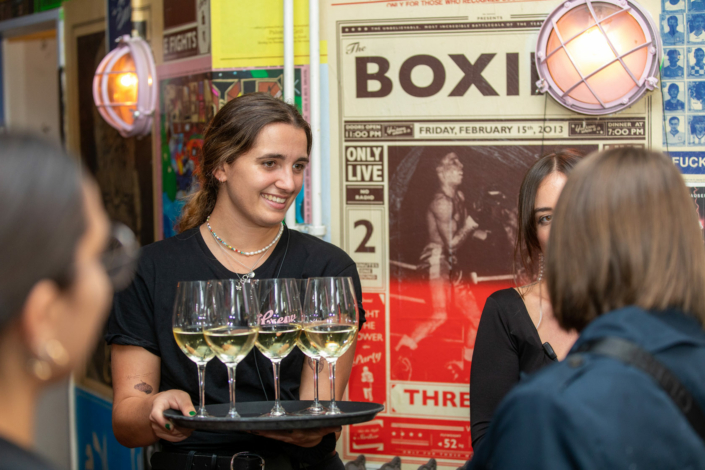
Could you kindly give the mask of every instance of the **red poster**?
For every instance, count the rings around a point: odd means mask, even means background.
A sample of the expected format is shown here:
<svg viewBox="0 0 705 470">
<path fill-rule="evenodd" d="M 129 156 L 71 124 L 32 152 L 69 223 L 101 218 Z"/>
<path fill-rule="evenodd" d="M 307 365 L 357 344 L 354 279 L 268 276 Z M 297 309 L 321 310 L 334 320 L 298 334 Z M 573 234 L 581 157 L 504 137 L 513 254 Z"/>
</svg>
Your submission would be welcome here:
<svg viewBox="0 0 705 470">
<path fill-rule="evenodd" d="M 363 300 L 367 321 L 358 335 L 354 368 L 349 381 L 349 400 L 354 401 L 365 401 L 386 404 L 386 349 L 385 332 L 386 328 L 384 295 L 363 293 Z"/>
</svg>

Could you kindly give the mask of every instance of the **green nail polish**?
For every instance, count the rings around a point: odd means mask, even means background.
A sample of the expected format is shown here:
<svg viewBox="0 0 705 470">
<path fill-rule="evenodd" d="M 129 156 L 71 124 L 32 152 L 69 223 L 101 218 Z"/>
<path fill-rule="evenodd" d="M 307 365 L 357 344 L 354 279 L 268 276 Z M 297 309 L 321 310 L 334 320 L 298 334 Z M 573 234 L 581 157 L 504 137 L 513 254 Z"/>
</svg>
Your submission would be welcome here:
<svg viewBox="0 0 705 470">
<path fill-rule="evenodd" d="M 189 414 L 191 416 L 195 416 L 196 414 L 196 412 L 194 411 L 190 411 Z"/>
<path fill-rule="evenodd" d="M 171 425 L 169 423 L 165 424 L 165 426 L 166 430 L 170 430 L 171 429 Z"/>
</svg>

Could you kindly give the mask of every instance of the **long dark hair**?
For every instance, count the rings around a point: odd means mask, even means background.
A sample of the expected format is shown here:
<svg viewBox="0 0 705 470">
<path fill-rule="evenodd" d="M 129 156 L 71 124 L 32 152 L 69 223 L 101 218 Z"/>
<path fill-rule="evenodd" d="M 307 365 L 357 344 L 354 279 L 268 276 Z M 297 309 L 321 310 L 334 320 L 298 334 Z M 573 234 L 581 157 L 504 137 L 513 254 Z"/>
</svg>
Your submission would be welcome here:
<svg viewBox="0 0 705 470">
<path fill-rule="evenodd" d="M 541 250 L 537 234 L 537 228 L 534 213 L 534 208 L 536 197 L 539 187 L 546 177 L 554 172 L 559 172 L 567 176 L 573 168 L 585 154 L 581 151 L 576 149 L 566 149 L 546 155 L 538 159 L 528 170 L 522 182 L 519 193 L 518 208 L 518 228 L 514 251 L 515 269 L 524 271 L 522 276 L 517 276 L 517 285 L 526 282 L 532 282 L 537 276 L 539 269 L 538 256 Z"/>
<path fill-rule="evenodd" d="M 0 294 L 0 330 L 19 314 L 26 299 L 34 285 L 42 279 L 52 279 L 62 288 L 68 287 L 73 282 L 75 253 L 78 241 L 86 230 L 80 166 L 59 148 L 33 136 L 7 134 L 0 136 L 0 199 L 3 203 L 3 209 L 0 213 Z"/>
<path fill-rule="evenodd" d="M 226 104 L 214 117 L 206 129 L 200 158 L 198 175 L 200 187 L 189 199 L 183 209 L 179 224 L 179 233 L 203 224 L 215 207 L 219 185 L 214 173 L 221 165 L 230 164 L 239 156 L 252 148 L 260 132 L 265 126 L 275 123 L 285 123 L 304 130 L 307 140 L 307 155 L 311 152 L 312 136 L 310 127 L 295 106 L 286 103 L 266 93 L 252 93 L 235 98 Z"/>
</svg>

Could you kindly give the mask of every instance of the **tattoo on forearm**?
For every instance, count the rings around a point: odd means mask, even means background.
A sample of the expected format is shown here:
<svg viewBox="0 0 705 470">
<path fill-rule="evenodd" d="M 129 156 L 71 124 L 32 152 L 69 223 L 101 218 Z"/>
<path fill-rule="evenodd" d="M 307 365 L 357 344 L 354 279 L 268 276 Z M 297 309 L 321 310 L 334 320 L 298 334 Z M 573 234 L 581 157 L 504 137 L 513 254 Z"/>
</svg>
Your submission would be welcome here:
<svg viewBox="0 0 705 470">
<path fill-rule="evenodd" d="M 314 370 L 314 361 L 309 357 L 307 357 L 307 363 L 311 370 Z M 318 363 L 318 372 L 320 373 L 323 369 L 324 365 L 322 360 L 319 360 Z"/>
<path fill-rule="evenodd" d="M 139 391 L 143 392 L 148 395 L 152 393 L 153 391 L 153 387 L 149 384 L 148 384 L 143 381 L 141 381 L 141 382 L 135 385 L 134 388 L 135 389 Z"/>
</svg>

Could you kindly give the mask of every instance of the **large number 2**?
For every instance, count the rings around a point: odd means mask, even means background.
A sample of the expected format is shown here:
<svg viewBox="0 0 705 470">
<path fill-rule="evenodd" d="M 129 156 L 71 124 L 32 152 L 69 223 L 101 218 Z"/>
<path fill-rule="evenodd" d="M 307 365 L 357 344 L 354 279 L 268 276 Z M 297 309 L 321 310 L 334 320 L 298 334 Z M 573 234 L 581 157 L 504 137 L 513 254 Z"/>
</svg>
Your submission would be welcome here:
<svg viewBox="0 0 705 470">
<path fill-rule="evenodd" d="M 366 233 L 362 240 L 360 244 L 355 251 L 357 253 L 375 253 L 375 246 L 367 246 L 373 232 L 373 225 L 371 221 L 362 219 L 355 222 L 353 227 L 357 228 L 359 226 L 364 226 L 366 230 Z"/>
</svg>

